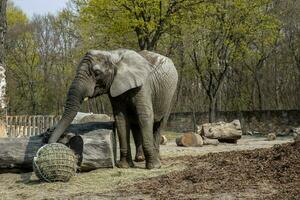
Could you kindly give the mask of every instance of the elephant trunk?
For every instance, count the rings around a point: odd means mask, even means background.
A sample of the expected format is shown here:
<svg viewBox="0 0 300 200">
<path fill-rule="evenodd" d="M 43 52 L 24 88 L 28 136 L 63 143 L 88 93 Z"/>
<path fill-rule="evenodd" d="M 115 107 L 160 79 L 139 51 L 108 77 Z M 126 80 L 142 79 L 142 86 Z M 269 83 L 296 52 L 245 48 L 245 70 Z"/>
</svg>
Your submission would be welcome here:
<svg viewBox="0 0 300 200">
<path fill-rule="evenodd" d="M 79 78 L 75 78 L 70 88 L 68 93 L 65 107 L 64 112 L 61 119 L 58 123 L 50 137 L 48 143 L 53 143 L 57 142 L 66 129 L 70 124 L 76 115 L 79 110 L 84 98 L 87 97 L 84 81 L 83 81 Z"/>
</svg>

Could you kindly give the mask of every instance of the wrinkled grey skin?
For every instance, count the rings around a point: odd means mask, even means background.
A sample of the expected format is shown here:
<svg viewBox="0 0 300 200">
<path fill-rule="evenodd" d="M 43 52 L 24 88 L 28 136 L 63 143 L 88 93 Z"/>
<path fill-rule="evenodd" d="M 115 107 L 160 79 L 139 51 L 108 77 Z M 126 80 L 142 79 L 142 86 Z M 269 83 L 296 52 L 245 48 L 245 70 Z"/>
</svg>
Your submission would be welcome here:
<svg viewBox="0 0 300 200">
<path fill-rule="evenodd" d="M 160 168 L 159 152 L 160 132 L 161 123 L 170 107 L 171 101 L 176 88 L 178 77 L 176 69 L 170 59 L 158 54 L 147 51 L 143 51 L 138 53 L 130 50 L 121 49 L 112 51 L 104 51 L 92 50 L 87 53 L 78 66 L 76 75 L 68 92 L 65 110 L 61 119 L 49 139 L 49 143 L 56 142 L 71 122 L 80 108 L 81 104 L 86 97 L 91 98 L 104 94 L 108 94 L 111 102 L 116 123 L 120 146 L 120 160 L 116 166 L 123 168 L 133 167 L 130 146 L 130 130 L 132 131 L 138 151 L 136 156 L 142 156 L 142 149 L 143 149 L 146 161 L 146 169 Z"/>
</svg>

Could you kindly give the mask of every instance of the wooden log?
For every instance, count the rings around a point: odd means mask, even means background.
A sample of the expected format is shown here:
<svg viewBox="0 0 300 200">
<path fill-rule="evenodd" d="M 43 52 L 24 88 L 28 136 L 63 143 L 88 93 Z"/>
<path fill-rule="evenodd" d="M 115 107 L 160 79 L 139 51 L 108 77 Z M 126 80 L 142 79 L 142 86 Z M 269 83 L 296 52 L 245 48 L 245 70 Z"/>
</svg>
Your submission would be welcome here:
<svg viewBox="0 0 300 200">
<path fill-rule="evenodd" d="M 176 142 L 177 146 L 190 147 L 199 147 L 203 146 L 203 140 L 201 136 L 197 134 L 193 133 L 184 133 L 181 137 L 177 138 L 176 137 Z"/>
<path fill-rule="evenodd" d="M 166 136 L 165 135 L 161 135 L 160 144 L 162 145 L 166 145 L 168 141 Z"/>
<path fill-rule="evenodd" d="M 241 138 L 242 134 L 241 126 L 239 120 L 235 120 L 229 123 L 221 122 L 213 123 L 209 123 L 203 124 L 201 130 L 200 135 L 210 139 L 217 139 L 220 141 L 230 141 L 237 140 Z"/>
<path fill-rule="evenodd" d="M 75 151 L 79 158 L 81 155 L 82 161 L 80 171 L 88 171 L 99 168 L 109 168 L 114 167 L 115 157 L 114 158 L 116 147 L 115 136 L 113 132 L 113 122 L 93 122 L 95 123 L 77 124 L 70 125 L 61 138 L 60 142 L 65 144 Z M 43 136 L 39 135 L 26 138 L 6 138 L 0 139 L 0 171 L 5 172 L 9 169 L 14 169 L 13 171 L 30 171 L 32 170 L 32 160 L 39 148 L 44 145 L 43 140 Z"/>
</svg>

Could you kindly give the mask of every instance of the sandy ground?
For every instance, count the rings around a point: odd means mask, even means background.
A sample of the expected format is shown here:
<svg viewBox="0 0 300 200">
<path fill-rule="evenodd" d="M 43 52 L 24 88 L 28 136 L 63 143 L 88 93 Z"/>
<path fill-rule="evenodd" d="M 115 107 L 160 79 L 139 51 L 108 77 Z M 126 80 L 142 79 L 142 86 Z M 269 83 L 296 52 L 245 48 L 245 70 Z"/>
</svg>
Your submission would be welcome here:
<svg viewBox="0 0 300 200">
<path fill-rule="evenodd" d="M 195 164 L 190 161 L 197 157 L 201 166 L 201 155 L 210 156 L 215 155 L 210 153 L 249 150 L 265 148 L 269 148 L 277 144 L 281 144 L 291 142 L 293 138 L 285 137 L 279 138 L 273 141 L 266 141 L 266 139 L 261 137 L 255 137 L 245 136 L 235 144 L 220 144 L 217 146 L 191 147 L 192 148 L 177 147 L 173 137 L 166 146 L 161 146 L 162 168 L 154 170 L 144 170 L 144 164 L 139 163 L 136 168 L 126 169 L 120 169 L 116 168 L 110 169 L 100 169 L 86 173 L 78 174 L 67 183 L 43 183 L 39 182 L 33 173 L 15 174 L 5 173 L 7 174 L 0 174 L 0 199 L 6 200 L 13 199 L 15 200 L 22 199 L 84 199 L 160 199 L 160 197 L 146 192 L 139 193 L 140 189 L 133 184 L 138 183 L 142 183 L 148 180 L 158 179 L 172 173 L 185 171 Z M 226 198 L 223 194 L 222 199 L 235 199 L 230 195 Z M 200 196 L 192 196 L 186 199 L 196 199 Z M 209 165 L 203 165 L 201 169 L 204 168 L 211 166 Z M 146 189 L 153 188 L 153 184 Z M 178 199 L 184 199 L 182 196 Z"/>
<path fill-rule="evenodd" d="M 202 147 L 177 147 L 174 141 L 168 142 L 168 144 L 167 145 L 163 145 L 159 148 L 161 148 L 161 152 L 162 158 L 173 157 L 175 157 L 187 155 L 203 155 L 209 153 L 223 152 L 230 151 L 251 150 L 259 148 L 267 148 L 271 147 L 275 144 L 280 144 L 292 141 L 292 137 L 277 137 L 277 139 L 272 141 L 267 141 L 266 138 L 262 137 L 243 136 L 243 138 L 239 140 L 237 144 L 230 144 L 222 143 L 216 146 L 210 145 L 206 145 Z"/>
</svg>

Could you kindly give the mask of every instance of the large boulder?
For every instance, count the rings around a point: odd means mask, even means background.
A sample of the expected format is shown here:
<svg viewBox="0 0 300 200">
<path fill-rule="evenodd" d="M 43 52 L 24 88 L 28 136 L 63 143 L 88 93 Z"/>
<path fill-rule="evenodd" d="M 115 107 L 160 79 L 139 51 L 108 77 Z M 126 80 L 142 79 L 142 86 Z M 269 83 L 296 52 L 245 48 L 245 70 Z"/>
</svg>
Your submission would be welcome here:
<svg viewBox="0 0 300 200">
<path fill-rule="evenodd" d="M 111 121 L 111 119 L 108 115 L 104 114 L 98 114 L 88 113 L 78 112 L 74 119 L 73 118 L 72 124 L 76 124 L 92 122 L 106 122 Z"/>
<path fill-rule="evenodd" d="M 295 142 L 299 142 L 300 140 L 300 127 L 296 128 L 294 128 L 293 131 L 293 137 Z"/>
<path fill-rule="evenodd" d="M 242 137 L 242 132 L 241 125 L 239 120 L 235 120 L 229 123 L 223 122 L 211 123 L 207 123 L 202 125 L 198 127 L 198 134 L 199 134 L 204 137 L 211 139 L 218 139 L 220 142 L 224 142 L 229 141 L 230 143 L 233 141 L 235 142 Z"/>
<path fill-rule="evenodd" d="M 81 119 L 86 116 L 92 115 L 94 113 L 89 113 L 77 112 L 77 113 L 72 122 L 72 124 L 79 124 Z"/>
</svg>

